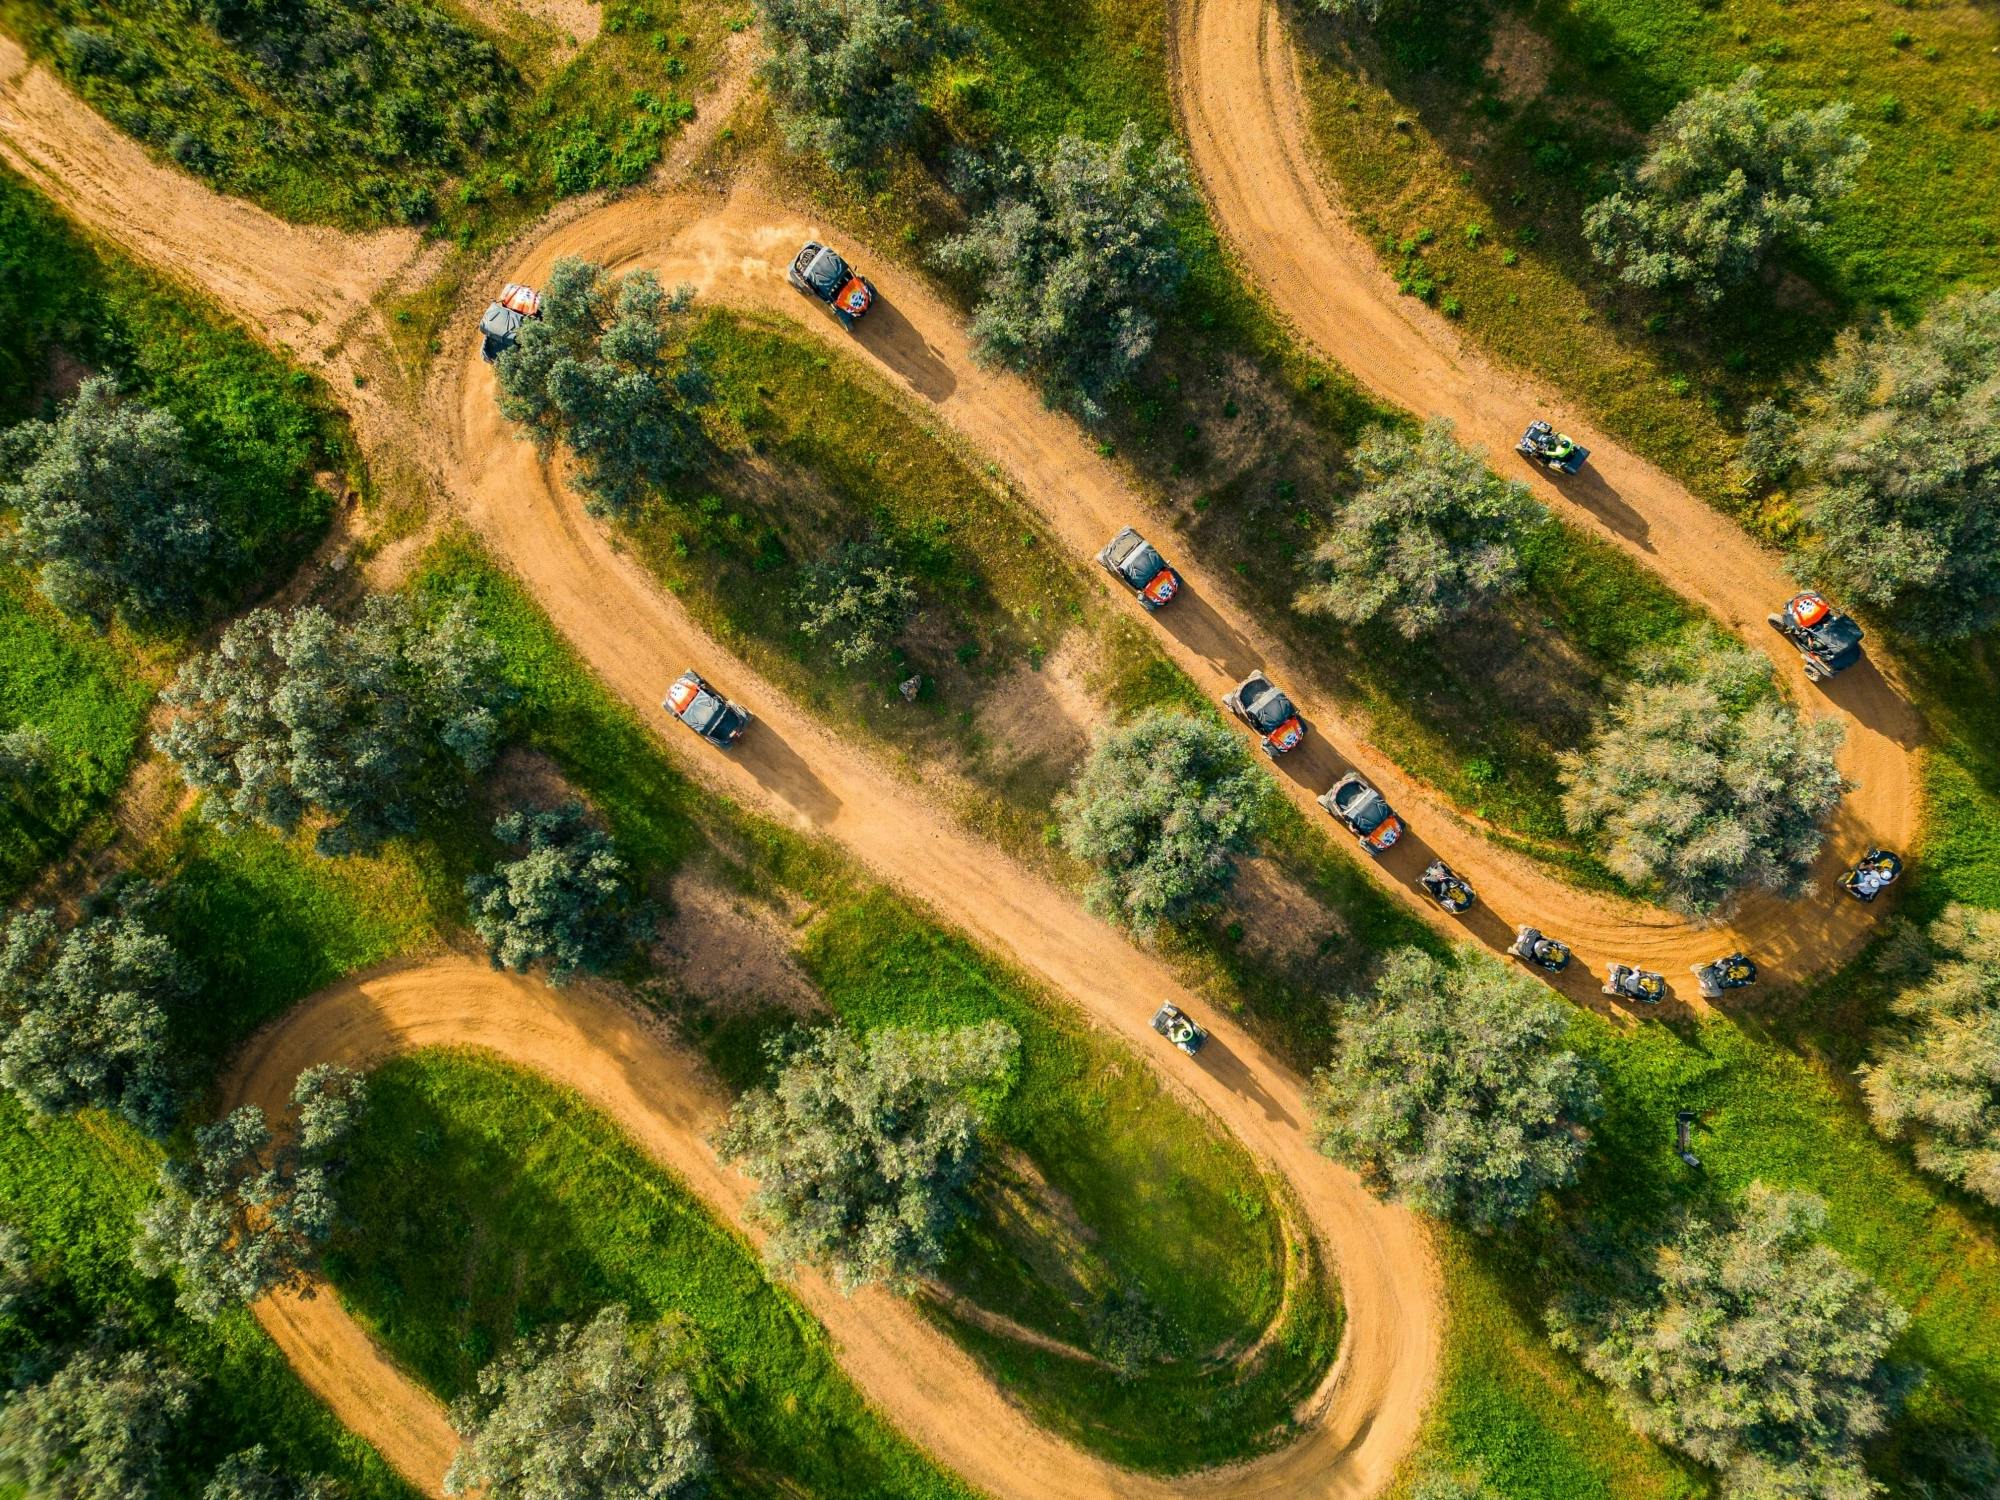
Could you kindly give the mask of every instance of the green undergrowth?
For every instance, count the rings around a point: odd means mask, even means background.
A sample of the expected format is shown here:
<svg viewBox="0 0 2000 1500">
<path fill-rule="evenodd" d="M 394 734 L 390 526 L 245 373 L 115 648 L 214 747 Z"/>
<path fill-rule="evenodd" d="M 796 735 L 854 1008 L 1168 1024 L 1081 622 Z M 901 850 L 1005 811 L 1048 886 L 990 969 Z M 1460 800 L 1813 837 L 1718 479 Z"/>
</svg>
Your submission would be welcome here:
<svg viewBox="0 0 2000 1500">
<path fill-rule="evenodd" d="M 725 1496 L 795 1493 L 938 1497 L 967 1493 L 884 1425 L 844 1377 L 824 1332 L 789 1292 L 769 1283 L 755 1253 L 580 1098 L 528 1073 L 479 1054 L 430 1050 L 393 1059 L 377 1069 L 342 1203 L 352 1221 L 329 1252 L 329 1272 L 347 1308 L 425 1385 L 448 1399 L 470 1391 L 481 1366 L 520 1335 L 563 1321 L 582 1322 L 606 1302 L 624 1302 L 638 1319 L 684 1317 L 698 1334 L 701 1362 L 695 1381 L 719 1464 L 713 1492 Z"/>
<path fill-rule="evenodd" d="M 0 1216 L 28 1240 L 43 1288 L 27 1309 L 0 1321 L 0 1358 L 36 1360 L 49 1347 L 87 1338 L 100 1321 L 115 1322 L 123 1345 L 148 1345 L 186 1370 L 196 1380 L 193 1411 L 171 1438 L 162 1495 L 198 1497 L 216 1462 L 257 1442 L 294 1472 L 322 1472 L 341 1480 L 349 1500 L 403 1500 L 414 1495 L 363 1442 L 348 1433 L 305 1386 L 247 1312 L 236 1310 L 207 1326 L 178 1314 L 168 1283 L 147 1281 L 132 1267 L 129 1251 L 135 1213 L 151 1194 L 159 1150 L 121 1121 L 94 1111 L 65 1119 L 34 1120 L 10 1097 L 0 1095 Z"/>
<path fill-rule="evenodd" d="M 1742 410 L 1802 379 L 1842 325 L 1882 310 L 1907 318 L 1957 284 L 2000 278 L 2000 208 L 1987 188 L 2000 164 L 2000 101 L 1990 59 L 2000 28 L 1990 8 L 1971 3 L 1792 5 L 1773 0 L 1412 0 L 1416 14 L 1370 39 L 1317 20 L 1302 22 L 1314 137 L 1344 198 L 1405 288 L 1463 319 L 1472 335 L 1504 358 L 1558 382 L 1628 443 L 1713 502 L 1744 515 L 1745 499 L 1726 472 Z M 1777 109 L 1847 101 L 1872 148 L 1853 194 L 1832 207 L 1825 235 L 1781 255 L 1765 277 L 1711 310 L 1621 287 L 1590 260 L 1579 233 L 1582 209 L 1609 190 L 1613 171 L 1641 151 L 1644 133 L 1684 96 L 1758 65 Z M 1793 520 L 1780 504 L 1748 518 L 1781 535 Z"/>
<path fill-rule="evenodd" d="M 467 244 L 492 242 L 565 195 L 635 183 L 657 162 L 664 145 L 691 115 L 694 84 L 714 66 L 730 17 L 698 0 L 610 0 L 602 9 L 603 32 L 585 46 L 525 14 L 494 7 L 500 30 L 488 32 L 463 8 L 436 0 L 284 0 L 252 7 L 167 0 L 0 0 L 0 22 L 106 118 L 158 156 L 287 218 L 359 229 L 394 223 L 424 225 Z"/>
<path fill-rule="evenodd" d="M 695 338 L 718 392 L 709 423 L 714 450 L 707 472 L 648 505 L 623 528 L 638 554 L 713 635 L 802 702 L 867 738 L 908 771 L 950 766 L 977 793 L 960 798 L 962 814 L 1017 853 L 1036 855 L 1048 804 L 1073 771 L 1101 705 L 1132 708 L 1185 697 L 1186 684 L 1142 631 L 1108 610 L 1080 568 L 995 475 L 980 472 L 951 436 L 898 399 L 882 382 L 782 324 L 717 312 L 704 317 Z M 800 595 L 811 565 L 836 547 L 874 535 L 889 543 L 919 600 L 891 652 L 850 667 L 798 627 Z M 914 702 L 903 700 L 897 685 L 912 676 L 922 680 Z"/>
<path fill-rule="evenodd" d="M 173 413 L 189 436 L 192 456 L 217 482 L 219 528 L 238 553 L 230 574 L 236 603 L 268 586 L 302 558 L 329 522 L 332 501 L 316 475 L 347 473 L 353 461 L 344 425 L 313 378 L 287 366 L 217 308 L 91 242 L 20 178 L 0 166 L 0 424 L 50 415 L 86 373 L 108 373 L 124 391 Z M 55 750 L 52 784 L 25 804 L 0 799 L 0 895 L 11 894 L 74 839 L 121 784 L 134 756 L 153 689 L 184 642 L 136 637 L 121 627 L 101 636 L 44 604 L 27 574 L 0 568 L 0 730 L 29 724 L 49 735 Z"/>
<path fill-rule="evenodd" d="M 29 726 L 48 736 L 56 769 L 49 786 L 23 798 L 0 795 L 0 901 L 14 894 L 61 849 L 123 781 L 145 720 L 151 689 L 128 676 L 125 663 L 98 638 L 63 619 L 16 571 L 0 571 L 0 730 Z"/>
</svg>

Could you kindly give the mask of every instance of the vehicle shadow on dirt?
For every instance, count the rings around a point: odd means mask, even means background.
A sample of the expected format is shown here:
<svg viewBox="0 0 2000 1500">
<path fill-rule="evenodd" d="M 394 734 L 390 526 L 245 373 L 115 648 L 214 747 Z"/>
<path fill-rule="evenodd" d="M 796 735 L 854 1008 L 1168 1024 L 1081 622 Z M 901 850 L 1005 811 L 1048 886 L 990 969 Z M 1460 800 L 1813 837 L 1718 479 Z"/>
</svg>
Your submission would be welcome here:
<svg viewBox="0 0 2000 1500">
<path fill-rule="evenodd" d="M 794 808 L 815 827 L 827 827 L 844 806 L 840 798 L 821 780 L 804 757 L 766 723 L 761 722 L 752 726 L 738 752 L 741 762 L 765 790 L 786 805 Z"/>
<path fill-rule="evenodd" d="M 888 300 L 879 297 L 869 310 L 867 318 L 852 331 L 854 340 L 906 383 L 912 392 L 927 402 L 941 403 L 955 394 L 957 381 L 948 364 L 936 354 L 921 332 Z"/>
</svg>

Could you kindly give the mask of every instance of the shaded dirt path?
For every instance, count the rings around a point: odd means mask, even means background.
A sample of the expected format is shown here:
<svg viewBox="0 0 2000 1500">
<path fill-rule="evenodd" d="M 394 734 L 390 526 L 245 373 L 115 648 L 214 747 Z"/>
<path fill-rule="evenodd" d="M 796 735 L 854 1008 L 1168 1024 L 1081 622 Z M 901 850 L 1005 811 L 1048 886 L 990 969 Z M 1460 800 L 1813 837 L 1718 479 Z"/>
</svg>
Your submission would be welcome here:
<svg viewBox="0 0 2000 1500">
<path fill-rule="evenodd" d="M 1414 1432 L 1435 1354 L 1429 1262 L 1421 1232 L 1410 1217 L 1375 1203 L 1355 1182 L 1313 1155 L 1304 1135 L 1300 1081 L 1278 1069 L 1253 1083 L 1250 1072 L 1269 1063 L 1227 1025 L 1217 1027 L 1215 1063 L 1193 1089 L 1291 1177 L 1316 1230 L 1346 1252 L 1343 1278 L 1370 1313 L 1353 1319 L 1339 1362 L 1305 1417 L 1306 1433 L 1269 1458 L 1172 1482 L 1137 1477 L 1081 1453 L 1035 1425 L 1006 1400 L 969 1357 L 905 1302 L 875 1291 L 843 1296 L 821 1277 L 803 1276 L 795 1291 L 832 1336 L 842 1368 L 901 1431 L 966 1480 L 993 1495 L 1029 1497 L 1304 1496 L 1356 1497 L 1378 1493 Z M 719 1163 L 704 1141 L 725 1106 L 695 1059 L 605 990 L 586 986 L 558 992 L 475 962 L 451 959 L 392 969 L 335 986 L 294 1008 L 246 1045 L 222 1090 L 225 1108 L 249 1101 L 280 1112 L 298 1071 L 323 1060 L 365 1068 L 416 1047 L 465 1046 L 488 1052 L 577 1091 L 733 1226 L 744 1231 L 748 1181 Z M 330 1293 L 278 1296 L 259 1302 L 255 1313 L 304 1378 L 342 1419 L 411 1481 L 434 1495 L 457 1442 L 436 1399 L 393 1365 Z M 1101 955 L 1114 979 L 1145 980 L 1130 967 L 1151 962 L 1129 950 Z M 1137 1047 L 1149 1037 L 1142 1020 L 1126 1029 Z M 1155 1046 L 1143 1055 L 1177 1074 Z"/>
<path fill-rule="evenodd" d="M 1302 335 L 1385 399 L 1420 415 L 1443 414 L 1505 470 L 1516 464 L 1511 448 L 1532 415 L 1548 416 L 1592 450 L 1591 467 L 1564 482 L 1530 470 L 1540 496 L 1565 517 L 1621 547 L 1774 659 L 1807 713 L 1837 716 L 1847 732 L 1841 767 L 1857 788 L 1846 798 L 1815 871 L 1822 893 L 1812 902 L 1747 901 L 1728 931 L 1697 937 L 1669 919 L 1621 910 L 1622 923 L 1605 924 L 1606 904 L 1552 897 L 1547 880 L 1524 886 L 1510 873 L 1502 885 L 1531 898 L 1517 917 L 1579 940 L 1580 952 L 1593 957 L 1636 958 L 1681 980 L 1688 963 L 1739 946 L 1766 960 L 1772 979 L 1798 979 L 1831 966 L 1863 942 L 1880 917 L 1832 890 L 1833 879 L 1871 844 L 1907 850 L 1920 831 L 1922 721 L 1896 681 L 1894 664 L 1877 645 L 1866 662 L 1822 689 L 1804 684 L 1797 657 L 1763 619 L 1795 591 L 1777 556 L 1659 470 L 1628 453 L 1544 385 L 1485 360 L 1440 313 L 1399 293 L 1369 244 L 1352 228 L 1315 169 L 1296 58 L 1276 0 L 1176 0 L 1173 69 L 1177 102 L 1194 164 L 1217 220 L 1248 273 Z M 1493 868 L 1492 854 L 1460 868 Z"/>
</svg>

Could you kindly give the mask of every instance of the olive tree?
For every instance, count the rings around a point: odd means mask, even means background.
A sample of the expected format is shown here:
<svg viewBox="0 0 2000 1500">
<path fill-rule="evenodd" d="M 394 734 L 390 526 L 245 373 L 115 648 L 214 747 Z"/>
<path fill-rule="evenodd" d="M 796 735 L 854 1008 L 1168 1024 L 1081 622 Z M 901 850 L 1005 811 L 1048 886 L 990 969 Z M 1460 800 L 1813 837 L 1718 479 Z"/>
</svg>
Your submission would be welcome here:
<svg viewBox="0 0 2000 1500">
<path fill-rule="evenodd" d="M 32 1299 L 39 1285 L 32 1247 L 22 1233 L 10 1223 L 0 1220 L 0 1319 L 11 1317 Z"/>
<path fill-rule="evenodd" d="M 323 1476 L 298 1477 L 286 1471 L 271 1461 L 262 1443 L 229 1456 L 220 1464 L 202 1493 L 201 1500 L 338 1500 L 343 1491 L 339 1485 Z"/>
<path fill-rule="evenodd" d="M 490 1500 L 666 1500 L 695 1494 L 711 1463 L 687 1371 L 692 1353 L 687 1339 L 674 1325 L 630 1326 L 625 1307 L 613 1304 L 579 1327 L 570 1324 L 523 1340 L 480 1371 L 476 1391 L 454 1404 L 451 1418 L 464 1441 L 443 1482 L 448 1496 L 478 1492 Z"/>
<path fill-rule="evenodd" d="M 0 782 L 5 782 L 7 795 L 24 803 L 31 801 L 54 777 L 55 755 L 53 744 L 46 732 L 35 726 L 22 725 L 0 732 Z"/>
<path fill-rule="evenodd" d="M 1093 421 L 1102 415 L 1102 397 L 1133 374 L 1153 346 L 1157 312 L 1178 290 L 1187 268 L 1170 220 L 1193 199 L 1187 165 L 1170 141 L 1149 149 L 1137 125 L 1128 123 L 1116 142 L 1106 145 L 1069 134 L 1026 161 L 1006 156 L 961 170 L 968 191 L 985 202 L 965 231 L 942 242 L 934 253 L 939 264 L 973 278 L 979 291 L 971 326 L 973 353 L 978 360 L 1037 375 L 1051 397 Z"/>
<path fill-rule="evenodd" d="M 336 1184 L 345 1164 L 346 1144 L 365 1107 L 365 1082 L 351 1069 L 323 1063 L 299 1074 L 291 1098 L 297 1121 L 283 1139 L 275 1139 L 262 1109 L 247 1104 L 195 1133 L 193 1157 L 162 1162 L 157 1195 L 141 1214 L 132 1257 L 145 1275 L 179 1275 L 178 1306 L 190 1316 L 205 1322 L 279 1287 L 310 1291 L 309 1275 L 337 1221 Z"/>
<path fill-rule="evenodd" d="M 930 65 L 960 42 L 936 0 L 758 0 L 770 52 L 761 71 L 780 107 L 787 141 L 793 150 L 817 150 L 837 169 L 849 170 L 909 138 L 924 115 L 918 85 Z"/>
<path fill-rule="evenodd" d="M 1976 634 L 2000 619 L 2000 290 L 1961 294 L 1936 307 L 1915 328 L 1901 329 L 1886 321 L 1871 334 L 1843 333 L 1806 402 L 1792 443 L 1800 470 L 1795 488 L 1806 529 L 1799 568 L 1894 620 L 1898 628 L 1927 641 L 1945 641 Z"/>
<path fill-rule="evenodd" d="M 467 775 L 491 763 L 500 727 L 494 707 L 507 701 L 496 648 L 462 605 L 427 620 L 400 596 L 370 595 L 353 620 L 341 621 L 316 605 L 285 613 L 257 608 L 231 624 L 214 649 L 187 661 L 162 699 L 175 716 L 154 739 L 191 787 L 204 793 L 203 814 L 226 827 L 252 822 L 290 832 L 311 812 L 324 819 L 315 846 L 324 856 L 367 850 L 391 834 L 413 832 L 423 809 L 455 803 Z"/>
<path fill-rule="evenodd" d="M 1889 1347 L 1908 1321 L 1905 1313 L 1817 1238 L 1826 1220 L 1826 1206 L 1817 1198 L 1751 1184 L 1732 1223 L 1692 1216 L 1654 1254 L 1644 1291 L 1594 1308 L 1574 1301 L 1551 1309 L 1552 1337 L 1611 1387 L 1635 1429 L 1720 1471 L 1725 1500 L 1779 1500 L 1784 1497 L 1861 1500 L 1878 1492 L 1863 1467 L 1862 1448 L 1882 1432 L 1905 1384 L 1904 1374 L 1883 1363 Z"/>
<path fill-rule="evenodd" d="M 1624 282 L 1647 288 L 1685 287 L 1703 299 L 1716 300 L 1729 285 L 1750 276 L 1774 242 L 1786 237 L 1810 237 L 1823 229 L 1822 207 L 1850 190 L 1869 143 L 1848 128 L 1852 110 L 1845 102 L 1774 117 L 1760 91 L 1762 71 L 1752 66 L 1726 87 L 1707 87 L 1682 102 L 1653 130 L 1644 159 L 1626 172 L 1620 189 L 1587 209 L 1582 227 L 1592 252 L 1600 262 L 1616 268 Z"/>
<path fill-rule="evenodd" d="M 886 655 L 918 601 L 915 588 L 891 545 L 877 535 L 843 543 L 806 570 L 795 597 L 800 629 L 809 636 L 827 641 L 837 661 L 849 666 L 863 666 Z"/>
<path fill-rule="evenodd" d="M 12 1394 L 0 1410 L 0 1482 L 21 1486 L 35 1500 L 153 1500 L 164 1493 L 160 1481 L 169 1445 L 189 1413 L 191 1381 L 177 1368 L 144 1351 L 115 1352 L 102 1338 L 73 1354 L 47 1378 Z"/>
<path fill-rule="evenodd" d="M 1099 869 L 1088 896 L 1093 907 L 1147 932 L 1182 917 L 1223 894 L 1236 878 L 1235 855 L 1253 853 L 1266 788 L 1245 755 L 1239 737 L 1220 722 L 1155 708 L 1098 737 L 1087 761 L 1057 804 L 1063 845 Z"/>
<path fill-rule="evenodd" d="M 87 1107 L 115 1110 L 146 1131 L 160 1131 L 170 1122 L 175 1103 L 167 1012 L 192 994 L 192 976 L 176 949 L 152 926 L 156 892 L 143 882 L 131 882 L 85 913 L 66 931 L 48 908 L 19 912 L 0 923 L 0 1080 L 28 1110 L 55 1115 Z"/>
<path fill-rule="evenodd" d="M 1739 648 L 1711 642 L 1673 659 L 1663 655 L 1644 663 L 1582 750 L 1562 757 L 1563 810 L 1571 831 L 1594 838 L 1613 872 L 1635 884 L 1655 887 L 1675 908 L 1699 915 L 1715 911 L 1745 887 L 1795 894 L 1802 889 L 1822 839 L 1822 824 L 1846 788 L 1835 761 L 1843 730 L 1831 717 L 1806 722 L 1774 693 L 1769 660 Z"/>
<path fill-rule="evenodd" d="M 649 271 L 614 277 L 599 265 L 568 256 L 555 262 L 543 291 L 543 317 L 524 322 L 514 347 L 500 354 L 497 365 L 500 410 L 523 428 L 545 454 L 559 443 L 577 460 L 577 481 L 592 512 L 622 514 L 694 461 L 702 450 L 698 409 L 711 399 L 711 384 L 697 356 L 688 347 L 693 290 L 686 286 L 668 293 Z"/>
<path fill-rule="evenodd" d="M 599 970 L 619 958 L 643 933 L 646 923 L 626 865 L 609 836 L 592 824 L 582 803 L 573 801 L 551 811 L 510 813 L 494 823 L 494 836 L 522 852 L 498 864 L 491 873 L 469 876 L 465 886 L 473 927 L 487 943 L 494 965 L 521 972 L 546 959 L 548 982 L 559 985 L 579 970 Z"/>
<path fill-rule="evenodd" d="M 185 433 L 173 415 L 118 396 L 112 380 L 88 378 L 52 422 L 28 421 L 0 436 L 0 507 L 15 512 L 16 526 L 0 538 L 0 550 L 34 573 L 39 590 L 60 609 L 102 623 L 117 615 L 151 626 L 188 616 L 220 551 L 211 480 L 189 458 Z"/>
<path fill-rule="evenodd" d="M 2000 1206 L 2000 914 L 1953 904 L 1926 931 L 1904 929 L 1879 960 L 1886 975 L 1903 984 L 1891 1007 L 1901 1024 L 1878 1037 L 1871 1062 L 1861 1069 L 1862 1085 L 1874 1123 L 1885 1135 L 1911 1140 L 1919 1167 Z"/>
<path fill-rule="evenodd" d="M 1482 456 L 1456 442 L 1450 420 L 1433 417 L 1416 436 L 1390 426 L 1373 429 L 1356 446 L 1352 460 L 1361 482 L 1314 548 L 1297 604 L 1305 612 L 1326 614 L 1352 625 L 1383 617 L 1407 639 L 1416 639 L 1480 609 L 1519 586 L 1519 543 L 1524 530 L 1545 514 L 1522 484 L 1502 480 L 1486 468 Z"/>
<path fill-rule="evenodd" d="M 781 1036 L 767 1044 L 774 1080 L 741 1096 L 715 1141 L 720 1154 L 758 1181 L 751 1212 L 770 1229 L 769 1255 L 781 1267 L 805 1262 L 827 1270 L 844 1290 L 875 1283 L 902 1290 L 942 1261 L 947 1234 L 970 1211 L 966 1191 L 979 1158 L 978 1112 L 972 1094 L 1010 1079 L 1019 1042 L 1011 1027 L 995 1021 L 940 1032 L 884 1027 L 863 1038 L 838 1025 Z"/>
<path fill-rule="evenodd" d="M 1583 1126 L 1602 1110 L 1596 1077 L 1580 1057 L 1560 1045 L 1569 1015 L 1536 981 L 1469 948 L 1450 966 L 1415 948 L 1392 953 L 1370 995 L 1351 997 L 1340 1025 L 1334 1057 L 1316 1076 L 1312 1096 L 1321 1150 L 1359 1170 L 1376 1189 L 1423 1212 L 1485 1231 L 1521 1219 L 1543 1194 L 1572 1182 L 1587 1150 Z"/>
</svg>

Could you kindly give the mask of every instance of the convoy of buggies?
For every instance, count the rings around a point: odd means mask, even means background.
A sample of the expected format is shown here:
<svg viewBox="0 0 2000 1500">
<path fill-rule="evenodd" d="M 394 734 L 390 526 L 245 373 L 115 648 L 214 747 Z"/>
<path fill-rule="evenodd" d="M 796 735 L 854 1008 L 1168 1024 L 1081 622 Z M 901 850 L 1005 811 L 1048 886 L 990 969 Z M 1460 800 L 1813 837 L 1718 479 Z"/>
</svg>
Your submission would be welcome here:
<svg viewBox="0 0 2000 1500">
<path fill-rule="evenodd" d="M 1798 648 L 1807 680 L 1822 683 L 1861 660 L 1862 628 L 1815 591 L 1797 593 L 1768 622 Z M 873 306 L 876 290 L 829 247 L 808 241 L 787 268 L 789 282 L 827 306 L 849 328 Z M 1349 771 L 1317 799 L 1370 855 L 1381 856 L 1401 839 L 1406 824 L 1359 771 Z M 1138 531 L 1127 526 L 1097 554 L 1097 561 L 1149 611 L 1161 609 L 1181 592 L 1182 578 Z M 754 719 L 748 710 L 723 696 L 691 668 L 672 684 L 661 707 L 711 745 L 732 749 Z M 1258 735 L 1261 748 L 1273 757 L 1289 752 L 1306 738 L 1305 723 L 1291 699 L 1261 672 L 1253 672 L 1222 701 Z M 492 364 L 516 347 L 525 326 L 542 316 L 542 295 L 533 287 L 509 282 L 480 318 L 480 355 Z M 1551 471 L 1574 476 L 1589 458 L 1588 450 L 1540 419 L 1531 423 L 1516 447 L 1521 456 Z M 1903 860 L 1893 852 L 1873 848 L 1838 881 L 1841 890 L 1859 902 L 1871 903 L 1902 874 Z M 1618 1000 L 1654 1006 L 1670 994 L 1664 975 L 1624 961 L 1609 962 L 1601 993 Z M 1738 951 L 1692 967 L 1700 995 L 1712 1000 L 1757 982 L 1758 966 L 1749 955 Z M 1519 925 L 1507 953 L 1548 974 L 1564 973 L 1575 958 L 1569 945 L 1531 925 Z M 1472 885 L 1441 859 L 1430 861 L 1417 884 L 1443 912 L 1460 917 L 1478 901 Z M 1184 1054 L 1195 1055 L 1208 1034 L 1176 1005 L 1166 1002 L 1153 1014 L 1151 1028 Z"/>
</svg>

